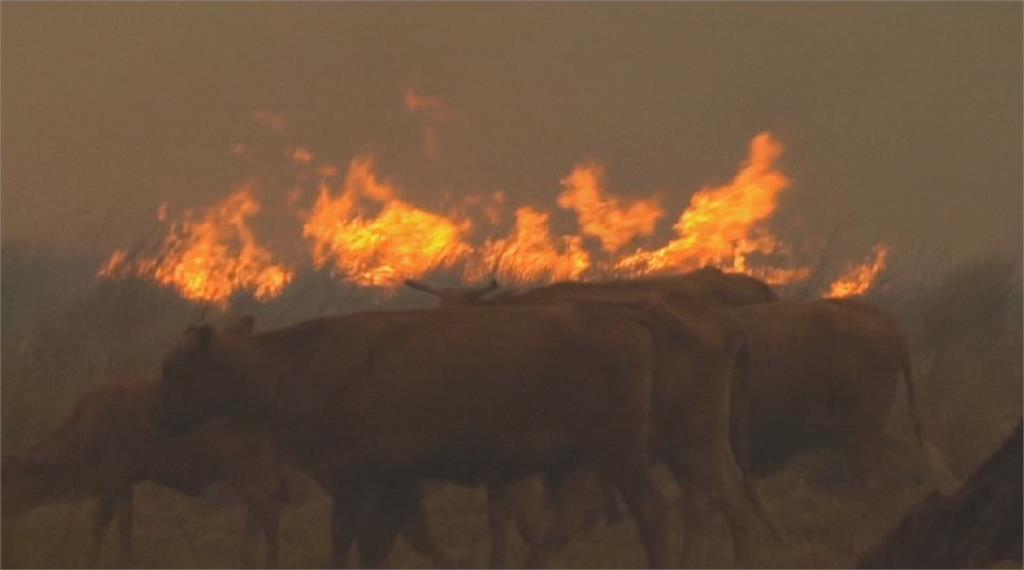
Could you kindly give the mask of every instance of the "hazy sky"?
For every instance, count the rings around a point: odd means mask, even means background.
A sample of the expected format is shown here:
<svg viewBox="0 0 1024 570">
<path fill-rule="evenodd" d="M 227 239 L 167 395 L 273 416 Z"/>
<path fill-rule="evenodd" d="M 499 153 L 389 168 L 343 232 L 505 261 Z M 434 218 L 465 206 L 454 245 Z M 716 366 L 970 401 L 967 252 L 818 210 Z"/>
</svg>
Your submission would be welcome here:
<svg viewBox="0 0 1024 570">
<path fill-rule="evenodd" d="M 588 157 L 606 164 L 612 192 L 638 196 L 664 190 L 673 220 L 689 195 L 707 183 L 723 183 L 733 175 L 755 133 L 769 129 L 787 146 L 782 168 L 793 178 L 778 224 L 821 236 L 837 217 L 856 221 L 856 248 L 882 239 L 907 247 L 935 238 L 966 249 L 997 244 L 1020 248 L 1022 215 L 1022 3 L 625 4 L 231 4 L 133 3 L 79 5 L 2 3 L 2 236 L 68 243 L 118 244 L 152 224 L 158 204 L 201 205 L 223 196 L 247 174 L 228 150 L 255 137 L 251 114 L 264 109 L 288 117 L 287 137 L 342 165 L 359 152 L 376 152 L 381 170 L 419 204 L 436 205 L 441 191 L 463 193 L 505 190 L 515 203 L 554 209 L 559 179 Z M 410 88 L 444 99 L 455 114 L 439 131 L 441 157 L 433 162 L 422 157 L 422 117 L 404 111 L 403 90 Z"/>
</svg>

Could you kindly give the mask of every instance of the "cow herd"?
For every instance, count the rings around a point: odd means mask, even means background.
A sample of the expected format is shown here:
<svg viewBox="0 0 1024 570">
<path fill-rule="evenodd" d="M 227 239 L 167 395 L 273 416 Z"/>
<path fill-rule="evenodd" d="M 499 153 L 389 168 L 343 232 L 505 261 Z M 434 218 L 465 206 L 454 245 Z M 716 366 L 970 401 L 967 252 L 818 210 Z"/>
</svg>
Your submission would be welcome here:
<svg viewBox="0 0 1024 570">
<path fill-rule="evenodd" d="M 507 536 L 514 526 L 530 546 L 525 566 L 542 567 L 578 530 L 582 489 L 597 490 L 603 511 L 631 514 L 650 566 L 700 566 L 707 558 L 709 517 L 717 510 L 726 521 L 737 566 L 757 565 L 751 534 L 765 531 L 779 541 L 789 540 L 760 500 L 756 481 L 797 455 L 820 445 L 840 449 L 856 481 L 868 481 L 888 438 L 885 421 L 900 386 L 904 385 L 922 471 L 943 491 L 955 485 L 936 450 L 926 441 L 916 405 L 907 338 L 894 318 L 862 298 L 783 303 L 763 281 L 708 268 L 682 275 L 590 283 L 564 282 L 523 292 L 498 290 L 496 282 L 480 289 L 438 289 L 412 280 L 406 285 L 436 296 L 440 305 L 433 309 L 369 311 L 315 319 L 260 333 L 248 317 L 218 331 L 207 325 L 192 327 L 165 357 L 158 382 L 106 387 L 86 395 L 56 432 L 20 454 L 3 457 L 2 507 L 5 520 L 48 501 L 98 497 L 91 559 L 95 561 L 108 526 L 115 520 L 126 562 L 132 554 L 132 487 L 149 480 L 192 495 L 220 479 L 238 489 L 248 508 L 241 549 L 241 564 L 252 567 L 254 539 L 263 534 L 266 566 L 277 565 L 279 513 L 286 494 L 285 465 L 307 473 L 331 496 L 331 565 L 341 567 L 356 546 L 361 567 L 383 566 L 399 533 L 440 567 L 456 564 L 432 536 L 423 499 L 438 481 L 486 488 L 491 541 L 490 567 L 505 566 Z M 681 560 L 670 548 L 668 508 L 651 467 L 664 465 L 681 491 L 684 541 Z"/>
</svg>

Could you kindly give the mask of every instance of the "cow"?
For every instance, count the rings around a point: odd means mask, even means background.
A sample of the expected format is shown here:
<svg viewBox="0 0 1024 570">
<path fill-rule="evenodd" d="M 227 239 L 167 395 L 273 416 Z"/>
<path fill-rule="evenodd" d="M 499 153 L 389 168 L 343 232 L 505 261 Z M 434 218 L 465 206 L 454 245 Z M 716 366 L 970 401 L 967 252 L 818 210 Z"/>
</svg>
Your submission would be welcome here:
<svg viewBox="0 0 1024 570">
<path fill-rule="evenodd" d="M 157 385 L 142 382 L 128 385 L 107 385 L 89 392 L 78 401 L 69 417 L 43 440 L 20 453 L 3 456 L 1 471 L 2 517 L 8 522 L 43 504 L 97 498 L 88 561 L 95 567 L 108 527 L 116 518 L 123 563 L 130 568 L 133 551 L 133 488 L 136 483 L 150 481 L 189 495 L 198 495 L 210 484 L 223 480 L 239 492 L 248 510 L 241 545 L 241 563 L 245 568 L 256 565 L 252 553 L 256 534 L 262 530 L 265 540 L 265 564 L 273 568 L 277 563 L 279 513 L 284 491 L 284 472 L 271 443 L 263 433 L 245 424 L 216 416 L 179 435 L 170 436 L 154 433 L 149 425 Z"/>
<path fill-rule="evenodd" d="M 752 277 L 707 268 L 681 275 L 592 283 L 564 282 L 494 299 L 474 298 L 476 305 L 491 303 L 545 303 L 597 295 L 610 298 L 642 292 L 657 292 L 690 303 L 695 297 L 724 305 L 746 334 L 752 359 L 749 391 L 736 393 L 735 422 L 746 433 L 736 443 L 747 447 L 738 453 L 748 459 L 755 478 L 777 470 L 798 454 L 820 446 L 837 446 L 844 450 L 857 475 L 869 476 L 878 449 L 886 443 L 886 421 L 901 378 L 905 386 L 911 422 L 927 474 L 938 488 L 948 492 L 957 485 L 936 448 L 926 441 L 915 399 L 908 339 L 900 324 L 887 312 L 861 297 L 798 302 L 780 302 L 768 286 Z M 456 298 L 446 291 L 447 298 Z"/>
<path fill-rule="evenodd" d="M 908 338 L 897 320 L 884 310 L 863 298 L 851 297 L 798 302 L 782 302 L 734 307 L 728 311 L 740 322 L 750 344 L 752 361 L 749 395 L 738 410 L 746 425 L 747 436 L 742 439 L 750 448 L 743 453 L 749 456 L 752 472 L 758 477 L 777 470 L 795 455 L 822 445 L 841 449 L 859 480 L 870 477 L 880 449 L 887 443 L 887 420 L 901 381 L 905 388 L 911 422 L 926 472 L 938 488 L 947 491 L 957 485 L 935 448 L 926 441 L 916 402 Z"/>
<path fill-rule="evenodd" d="M 1022 521 L 1024 517 L 1023 505 L 1022 454 L 1022 423 L 1018 422 L 1016 429 L 1004 442 L 975 472 L 960 489 L 950 496 L 932 493 L 919 503 L 859 561 L 858 568 L 973 568 L 990 567 L 1007 561 L 1015 562 L 1018 568 L 1024 557 L 1024 547 Z"/>
<path fill-rule="evenodd" d="M 671 454 L 672 465 L 692 479 L 694 488 L 721 499 L 741 563 L 749 558 L 749 519 L 739 471 L 728 444 L 728 383 L 682 381 L 684 377 L 725 376 L 735 355 L 723 350 L 721 339 L 683 321 L 660 302 L 641 303 L 563 303 L 555 305 L 366 312 L 309 320 L 286 328 L 245 337 L 220 336 L 211 327 L 193 327 L 163 361 L 157 423 L 168 429 L 180 429 L 221 413 L 258 420 L 280 441 L 287 441 L 299 463 L 316 470 L 333 499 L 331 551 L 337 564 L 358 530 L 362 566 L 382 566 L 422 479 L 440 479 L 468 485 L 487 484 L 491 494 L 500 494 L 505 485 L 538 472 L 553 473 L 568 465 L 590 464 L 618 489 L 635 518 L 651 566 L 669 565 L 664 502 L 650 472 L 649 444 L 660 448 L 662 434 L 687 438 L 688 455 Z M 359 529 L 351 505 L 367 505 L 373 506 L 359 513 Z"/>
<path fill-rule="evenodd" d="M 938 488 L 946 492 L 957 484 L 936 449 L 925 440 L 915 400 L 907 337 L 893 317 L 864 299 L 830 299 L 807 302 L 780 302 L 769 286 L 751 277 L 708 268 L 682 275 L 591 283 L 565 282 L 521 292 L 487 297 L 481 295 L 463 296 L 414 282 L 408 285 L 437 295 L 442 303 L 472 299 L 474 306 L 508 303 L 531 304 L 594 298 L 622 299 L 648 292 L 660 294 L 682 314 L 686 314 L 696 298 L 727 306 L 726 311 L 745 333 L 752 361 L 748 387 L 734 386 L 732 415 L 734 448 L 741 466 L 756 478 L 777 470 L 796 455 L 827 444 L 842 448 L 859 478 L 870 476 L 877 451 L 887 441 L 886 422 L 901 377 L 906 387 L 911 420 L 927 473 Z M 519 517 L 518 526 L 526 540 L 545 533 L 534 530 L 536 517 Z M 497 527 L 491 530 L 496 544 L 503 547 L 508 518 L 496 517 Z M 520 507 L 505 505 L 502 512 L 523 512 Z M 524 489 L 517 500 L 526 501 Z"/>
<path fill-rule="evenodd" d="M 494 280 L 482 288 L 436 288 L 418 281 L 406 280 L 406 286 L 438 296 L 440 306 L 544 305 L 584 300 L 595 301 L 642 299 L 654 295 L 672 303 L 677 313 L 724 337 L 732 337 L 732 343 L 742 343 L 742 334 L 729 316 L 712 307 L 776 302 L 778 297 L 771 287 L 758 279 L 742 274 L 723 272 L 711 266 L 684 274 L 598 282 L 562 282 L 525 291 L 508 291 L 492 295 L 498 286 Z M 551 554 L 558 545 L 564 544 L 575 529 L 591 523 L 594 515 L 575 512 L 559 513 L 562 518 L 577 523 L 566 527 L 554 526 L 549 513 L 544 513 L 537 507 L 557 503 L 578 509 L 583 493 L 594 497 L 592 477 L 578 472 L 573 479 L 562 482 L 563 493 L 547 488 L 549 500 L 540 502 L 535 495 L 544 488 L 533 481 L 525 481 L 509 489 L 502 500 L 489 501 L 492 544 L 490 563 L 492 567 L 504 567 L 508 533 L 514 520 L 521 536 L 531 545 L 533 560 L 543 559 L 538 550 Z M 704 538 L 704 510 L 699 499 L 690 497 L 697 507 L 687 510 L 687 532 L 690 561 L 699 562 Z M 738 459 L 743 470 L 746 491 L 758 516 L 777 539 L 785 541 L 783 534 L 764 509 L 756 490 L 749 481 L 745 456 Z M 732 376 L 731 398 L 747 401 L 746 386 L 741 373 Z M 609 520 L 616 520 L 617 502 L 613 494 L 608 493 L 602 502 L 607 509 Z M 741 425 L 730 432 L 735 450 L 747 450 L 746 444 L 739 440 Z"/>
</svg>

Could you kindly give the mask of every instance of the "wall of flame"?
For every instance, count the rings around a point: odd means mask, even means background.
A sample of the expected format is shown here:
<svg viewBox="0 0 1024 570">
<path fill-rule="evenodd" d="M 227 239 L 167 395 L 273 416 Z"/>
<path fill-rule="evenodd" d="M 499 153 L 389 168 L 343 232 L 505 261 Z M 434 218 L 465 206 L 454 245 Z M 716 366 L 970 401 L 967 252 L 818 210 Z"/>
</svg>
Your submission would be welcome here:
<svg viewBox="0 0 1024 570">
<path fill-rule="evenodd" d="M 514 223 L 506 235 L 485 235 L 499 225 L 509 199 L 502 193 L 469 196 L 450 212 L 429 211 L 402 198 L 399 188 L 378 173 L 372 155 L 354 157 L 345 169 L 317 160 L 313 152 L 300 146 L 285 151 L 300 180 L 315 180 L 316 198 L 307 209 L 302 209 L 300 188 L 288 194 L 287 205 L 301 221 L 301 234 L 308 244 L 309 258 L 286 264 L 257 238 L 250 222 L 262 209 L 253 184 L 243 184 L 225 199 L 198 212 L 188 209 L 177 219 L 169 222 L 165 204 L 158 216 L 169 228 L 158 255 L 140 256 L 117 249 L 98 273 L 105 278 L 142 278 L 173 288 L 184 298 L 224 309 L 234 294 L 245 291 L 261 301 L 279 296 L 294 279 L 297 265 L 309 264 L 353 285 L 393 291 L 407 278 L 423 278 L 438 270 L 459 273 L 467 284 L 494 277 L 507 284 L 528 285 L 555 281 L 634 276 L 691 270 L 710 265 L 755 276 L 774 284 L 789 284 L 809 278 L 811 268 L 786 263 L 791 248 L 771 232 L 770 223 L 779 210 L 780 197 L 792 183 L 779 167 L 784 145 L 767 131 L 752 138 L 746 157 L 729 183 L 699 189 L 673 224 L 675 236 L 658 248 L 635 245 L 651 238 L 666 214 L 657 196 L 630 200 L 610 194 L 603 165 L 589 160 L 574 167 L 562 180 L 556 206 L 576 216 L 577 232 L 556 236 L 551 229 L 551 213 L 532 205 L 520 205 L 514 212 Z M 826 297 L 865 294 L 885 268 L 890 248 L 880 243 L 869 260 L 851 266 L 828 287 Z M 442 101 L 407 92 L 406 109 L 417 112 L 448 112 Z M 260 112 L 253 120 L 277 132 L 286 126 L 284 117 Z"/>
</svg>

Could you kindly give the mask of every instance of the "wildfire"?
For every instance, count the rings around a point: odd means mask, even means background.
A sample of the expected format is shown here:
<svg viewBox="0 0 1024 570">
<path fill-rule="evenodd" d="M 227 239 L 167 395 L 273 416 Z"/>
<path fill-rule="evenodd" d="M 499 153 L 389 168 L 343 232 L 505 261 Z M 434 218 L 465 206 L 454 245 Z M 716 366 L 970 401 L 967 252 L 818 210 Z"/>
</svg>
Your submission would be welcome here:
<svg viewBox="0 0 1024 570">
<path fill-rule="evenodd" d="M 270 252 L 258 244 L 247 220 L 260 213 L 260 205 L 253 196 L 250 186 L 243 186 L 225 200 L 206 210 L 196 221 L 191 212 L 185 212 L 184 220 L 171 225 L 169 233 L 164 240 L 161 254 L 157 257 L 143 257 L 132 261 L 124 250 L 116 250 L 98 273 L 102 276 L 114 278 L 133 276 L 152 279 L 158 283 L 175 288 L 186 299 L 208 303 L 223 308 L 237 291 L 250 291 L 256 299 L 264 300 L 278 296 L 294 277 L 293 271 L 275 263 Z M 162 215 L 166 216 L 166 210 L 161 207 Z"/>
<path fill-rule="evenodd" d="M 653 235 L 665 213 L 657 197 L 629 200 L 609 193 L 603 167 L 593 160 L 579 164 L 562 181 L 556 205 L 575 214 L 578 230 L 567 235 L 552 235 L 552 213 L 532 206 L 518 205 L 513 226 L 503 238 L 486 235 L 502 225 L 515 204 L 501 191 L 444 197 L 448 209 L 442 213 L 423 210 L 401 197 L 397 187 L 377 174 L 372 156 L 355 157 L 346 170 L 325 161 L 305 146 L 288 146 L 279 155 L 296 170 L 295 183 L 282 189 L 281 204 L 300 214 L 303 236 L 309 241 L 313 267 L 325 268 L 354 285 L 394 290 L 407 278 L 420 279 L 437 270 L 456 270 L 470 283 L 494 277 L 508 284 L 526 285 L 549 281 L 590 279 L 688 271 L 708 265 L 755 276 L 771 284 L 787 284 L 806 279 L 811 273 L 807 267 L 779 267 L 776 262 L 789 254 L 789 249 L 768 227 L 791 180 L 776 166 L 783 152 L 782 144 L 766 132 L 751 139 L 748 156 L 728 184 L 705 187 L 695 194 L 674 225 L 675 237 L 662 247 L 623 252 L 632 241 Z M 197 216 L 186 210 L 181 221 L 172 224 L 158 256 L 138 258 L 122 250 L 116 250 L 98 272 L 106 278 L 143 277 L 174 288 L 185 298 L 224 307 L 234 293 L 249 290 L 258 300 L 279 296 L 295 276 L 292 270 L 276 263 L 270 252 L 259 244 L 248 222 L 261 211 L 249 184 Z M 847 296 L 866 292 L 884 269 L 890 248 L 879 244 L 872 259 L 847 270 L 831 287 L 827 296 Z M 442 99 L 405 91 L 405 109 L 422 115 L 427 130 L 451 113 Z M 287 127 L 285 117 L 260 111 L 252 116 L 257 123 L 279 133 Z M 166 203 L 158 210 L 161 223 L 169 217 Z M 590 252 L 585 246 L 590 240 L 600 245 Z M 473 243 L 469 239 L 474 229 L 481 236 Z M 317 197 L 311 205 L 304 198 L 312 194 Z"/>
<path fill-rule="evenodd" d="M 845 297 L 864 294 L 871 288 L 887 264 L 890 247 L 885 244 L 877 244 L 873 250 L 872 259 L 860 264 L 850 266 L 840 276 L 837 280 L 832 283 L 825 297 L 832 298 Z"/>
<path fill-rule="evenodd" d="M 535 283 L 546 279 L 551 281 L 579 279 L 590 266 L 590 256 L 582 245 L 582 239 L 578 236 L 562 236 L 560 249 L 551 237 L 549 225 L 550 215 L 524 206 L 516 211 L 516 223 L 511 235 L 505 238 L 487 241 L 482 247 L 478 257 L 467 269 L 466 276 L 469 281 L 479 281 L 489 276 L 493 276 L 506 282 L 516 284 Z"/>
<path fill-rule="evenodd" d="M 749 157 L 731 183 L 715 188 L 705 188 L 695 194 L 675 225 L 678 238 L 659 249 L 652 251 L 640 250 L 617 263 L 619 269 L 640 274 L 667 271 L 683 271 L 711 265 L 743 273 L 761 274 L 781 284 L 807 277 L 808 269 L 752 269 L 747 258 L 752 254 L 775 254 L 785 249 L 765 225 L 777 210 L 779 195 L 789 187 L 790 181 L 775 165 L 783 150 L 782 145 L 767 133 L 761 133 L 751 141 Z"/>
<path fill-rule="evenodd" d="M 457 222 L 415 207 L 398 198 L 395 186 L 377 179 L 371 157 L 366 156 L 353 159 L 339 196 L 334 195 L 327 181 L 321 182 L 319 197 L 305 221 L 303 234 L 314 241 L 314 265 L 319 268 L 332 263 L 334 271 L 357 285 L 396 288 L 407 278 L 419 278 L 440 267 L 451 267 L 472 250 L 461 238 L 471 227 L 469 221 Z M 381 205 L 378 215 L 369 216 L 362 199 Z"/>
<path fill-rule="evenodd" d="M 558 198 L 558 205 L 563 208 L 574 210 L 577 214 L 582 234 L 598 238 L 605 252 L 613 254 L 638 236 L 650 236 L 664 213 L 657 201 L 653 199 L 641 200 L 626 204 L 614 197 L 606 197 L 604 187 L 604 170 L 599 164 L 589 162 L 575 168 L 569 176 L 561 181 L 564 189 Z"/>
</svg>

